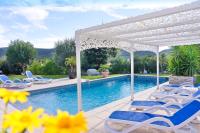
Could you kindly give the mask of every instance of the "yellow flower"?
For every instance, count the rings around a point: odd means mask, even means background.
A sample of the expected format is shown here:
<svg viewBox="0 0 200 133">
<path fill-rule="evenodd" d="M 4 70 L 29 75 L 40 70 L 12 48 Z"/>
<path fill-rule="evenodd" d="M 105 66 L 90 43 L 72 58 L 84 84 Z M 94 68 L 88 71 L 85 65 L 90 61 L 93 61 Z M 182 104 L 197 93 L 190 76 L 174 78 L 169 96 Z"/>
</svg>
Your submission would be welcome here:
<svg viewBox="0 0 200 133">
<path fill-rule="evenodd" d="M 58 112 L 57 116 L 45 116 L 44 119 L 44 133 L 79 133 L 86 132 L 87 130 L 87 125 L 86 120 L 83 114 L 83 112 L 78 113 L 78 114 L 73 116 L 68 114 L 69 113 L 65 112 L 58 111 Z"/>
<path fill-rule="evenodd" d="M 27 92 L 22 92 L 9 90 L 4 88 L 0 88 L 0 98 L 4 100 L 3 101 L 7 104 L 8 102 L 15 103 L 17 101 L 21 102 L 22 103 L 26 102 L 27 100 L 27 96 L 30 94 Z"/>
<path fill-rule="evenodd" d="M 6 129 L 10 128 L 11 129 L 11 133 L 20 133 L 26 130 L 30 132 L 33 132 L 34 128 L 40 127 L 42 123 L 41 116 L 43 112 L 43 110 L 42 109 L 38 109 L 34 111 L 33 112 L 32 107 L 28 107 L 30 108 L 20 111 L 18 111 L 18 110 L 4 116 L 3 123 L 3 128 Z"/>
</svg>

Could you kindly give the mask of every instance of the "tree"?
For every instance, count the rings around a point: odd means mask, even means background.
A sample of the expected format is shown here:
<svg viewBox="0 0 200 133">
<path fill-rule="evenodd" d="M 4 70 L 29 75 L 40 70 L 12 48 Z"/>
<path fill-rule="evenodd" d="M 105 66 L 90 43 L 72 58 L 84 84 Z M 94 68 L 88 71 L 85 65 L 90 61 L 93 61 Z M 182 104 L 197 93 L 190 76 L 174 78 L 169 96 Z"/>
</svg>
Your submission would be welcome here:
<svg viewBox="0 0 200 133">
<path fill-rule="evenodd" d="M 15 41 L 11 41 L 7 50 L 6 54 L 8 62 L 11 67 L 12 71 L 10 72 L 13 72 L 17 74 L 21 74 L 21 72 L 23 72 L 29 63 L 30 64 L 32 62 L 36 54 L 36 51 L 33 46 L 30 42 L 26 42 L 22 40 L 13 40 Z"/>
<path fill-rule="evenodd" d="M 199 64 L 199 53 L 197 46 L 193 45 L 189 46 L 179 46 L 173 47 L 173 50 L 169 60 L 169 66 L 168 68 L 170 72 L 174 75 L 181 76 L 193 76 L 197 71 Z"/>
<path fill-rule="evenodd" d="M 64 39 L 66 40 L 56 42 L 55 45 L 55 62 L 59 65 L 64 67 L 65 65 L 65 58 L 72 57 L 70 56 L 75 56 L 75 41 L 72 39 Z"/>
<path fill-rule="evenodd" d="M 91 48 L 93 49 L 85 50 L 84 53 L 85 58 L 90 66 L 91 67 L 93 67 L 97 69 L 99 68 L 101 64 L 106 64 L 108 60 L 109 57 L 114 57 L 116 56 L 118 51 L 116 50 L 118 49 L 112 48 L 98 48 L 100 49 Z"/>
</svg>

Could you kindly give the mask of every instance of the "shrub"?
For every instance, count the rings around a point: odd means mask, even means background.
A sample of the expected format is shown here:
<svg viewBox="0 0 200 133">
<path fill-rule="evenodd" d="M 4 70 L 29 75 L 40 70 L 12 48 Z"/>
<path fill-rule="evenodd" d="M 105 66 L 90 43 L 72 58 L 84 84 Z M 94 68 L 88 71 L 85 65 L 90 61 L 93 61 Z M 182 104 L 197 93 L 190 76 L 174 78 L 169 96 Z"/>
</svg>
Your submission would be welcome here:
<svg viewBox="0 0 200 133">
<path fill-rule="evenodd" d="M 43 65 L 43 61 L 41 60 L 34 60 L 32 64 L 28 67 L 28 70 L 32 71 L 33 73 L 39 75 L 43 73 L 42 71 L 44 70 L 42 69 L 44 64 Z"/>
<path fill-rule="evenodd" d="M 65 69 L 57 65 L 53 60 L 46 59 L 44 60 L 34 60 L 32 64 L 27 68 L 35 74 L 40 75 L 57 75 L 64 74 L 66 73 Z"/>
<path fill-rule="evenodd" d="M 64 74 L 64 69 L 63 71 L 62 67 L 58 66 L 53 60 L 50 60 L 46 61 L 46 62 L 42 68 L 42 74 L 47 75 L 57 75 Z"/>
<path fill-rule="evenodd" d="M 100 65 L 99 72 L 101 72 L 108 71 L 110 67 L 109 65 Z"/>
<path fill-rule="evenodd" d="M 110 72 L 114 74 L 123 73 L 130 73 L 130 69 L 131 69 L 130 65 L 130 61 L 128 61 L 128 60 L 121 57 L 117 57 L 111 60 Z"/>
<path fill-rule="evenodd" d="M 197 71 L 199 64 L 199 57 L 198 48 L 195 46 L 175 46 L 177 47 L 173 47 L 173 50 L 171 55 L 169 59 L 169 64 L 168 68 L 170 72 L 174 75 L 181 76 L 194 76 L 194 75 Z"/>
<path fill-rule="evenodd" d="M 9 66 L 8 62 L 4 60 L 0 60 L 0 69 L 3 73 L 4 74 L 8 75 L 9 73 L 10 75 Z"/>
</svg>

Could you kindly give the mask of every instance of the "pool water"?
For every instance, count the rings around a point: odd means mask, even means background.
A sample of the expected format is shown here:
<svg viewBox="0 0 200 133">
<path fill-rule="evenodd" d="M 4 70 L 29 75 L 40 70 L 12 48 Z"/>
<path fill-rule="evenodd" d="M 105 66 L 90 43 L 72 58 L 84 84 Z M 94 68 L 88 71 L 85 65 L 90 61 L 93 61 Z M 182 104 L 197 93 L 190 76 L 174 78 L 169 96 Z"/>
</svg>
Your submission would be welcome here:
<svg viewBox="0 0 200 133">
<path fill-rule="evenodd" d="M 130 95 L 130 76 L 121 76 L 123 77 L 118 77 L 100 80 L 82 83 L 82 89 L 83 111 L 87 111 L 106 104 L 119 99 L 126 97 Z M 51 114 L 56 114 L 57 109 L 67 111 L 72 114 L 75 114 L 77 111 L 77 92 L 76 85 L 65 85 L 67 86 L 63 86 L 52 88 L 40 90 L 29 92 L 32 94 L 29 96 L 29 100 L 28 102 L 24 104 L 20 104 L 18 103 L 14 105 L 16 107 L 20 109 L 21 109 L 25 108 L 29 106 L 33 106 L 35 108 L 44 108 L 46 113 Z M 135 82 L 134 92 L 136 93 L 143 90 L 147 89 L 156 85 L 156 77 L 139 76 L 135 76 Z M 168 78 L 160 78 L 160 83 L 162 83 L 168 81 Z"/>
</svg>

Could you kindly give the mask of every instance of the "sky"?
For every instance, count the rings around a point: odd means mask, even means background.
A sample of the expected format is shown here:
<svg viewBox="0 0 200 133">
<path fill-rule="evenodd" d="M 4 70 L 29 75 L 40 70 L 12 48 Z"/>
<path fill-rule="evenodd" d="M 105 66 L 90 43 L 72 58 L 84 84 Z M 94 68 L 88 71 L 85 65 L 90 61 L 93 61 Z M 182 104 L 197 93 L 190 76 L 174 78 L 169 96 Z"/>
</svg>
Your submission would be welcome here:
<svg viewBox="0 0 200 133">
<path fill-rule="evenodd" d="M 147 13 L 152 12 L 166 8 L 173 7 L 187 3 L 190 3 L 196 0 L 0 0 L 0 47 L 7 47 L 11 40 L 20 39 L 31 42 L 36 48 L 53 48 L 56 41 L 65 39 L 66 38 L 73 38 L 76 30 L 85 28 L 117 20 L 122 19 L 133 16 L 141 15 Z"/>
</svg>

